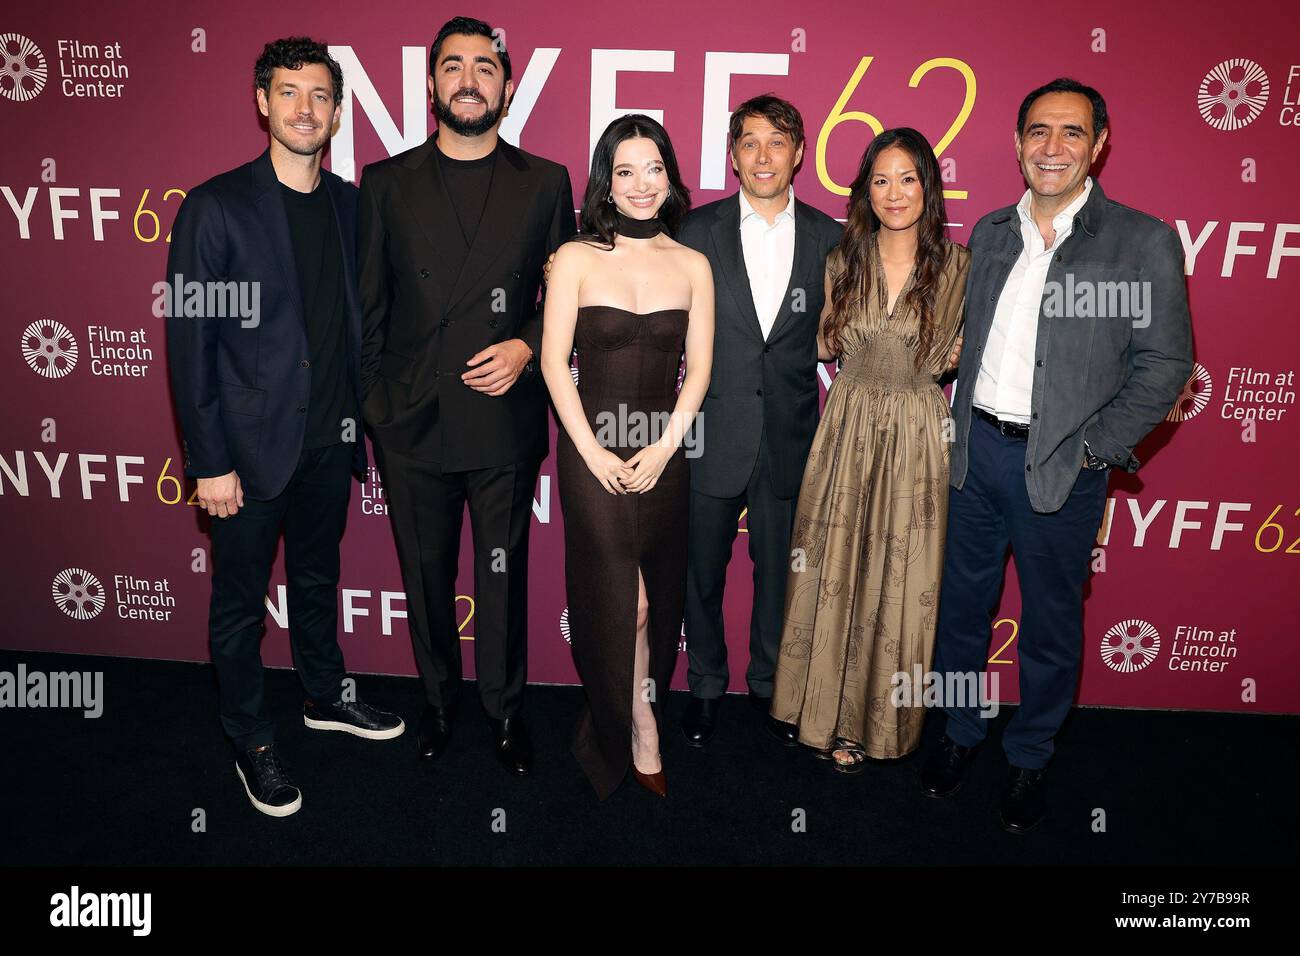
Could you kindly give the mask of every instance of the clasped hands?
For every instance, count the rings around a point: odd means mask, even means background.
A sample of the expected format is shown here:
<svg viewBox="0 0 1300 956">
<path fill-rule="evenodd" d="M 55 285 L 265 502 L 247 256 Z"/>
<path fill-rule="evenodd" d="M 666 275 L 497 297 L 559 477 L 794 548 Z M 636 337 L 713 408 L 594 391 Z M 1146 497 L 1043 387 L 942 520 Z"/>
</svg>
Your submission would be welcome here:
<svg viewBox="0 0 1300 956">
<path fill-rule="evenodd" d="M 584 461 L 606 491 L 611 494 L 645 493 L 655 487 L 658 479 L 675 450 L 672 446 L 656 443 L 642 448 L 631 458 L 626 461 L 607 449 L 600 446 L 584 457 Z"/>
</svg>

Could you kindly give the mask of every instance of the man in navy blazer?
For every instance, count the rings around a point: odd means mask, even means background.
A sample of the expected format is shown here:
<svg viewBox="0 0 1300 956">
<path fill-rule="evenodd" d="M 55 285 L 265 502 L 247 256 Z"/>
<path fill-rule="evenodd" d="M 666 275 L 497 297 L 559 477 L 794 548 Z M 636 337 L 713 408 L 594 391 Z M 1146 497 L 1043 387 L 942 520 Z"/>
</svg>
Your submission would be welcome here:
<svg viewBox="0 0 1300 956">
<path fill-rule="evenodd" d="M 344 659 L 337 640 L 339 553 L 354 472 L 364 473 L 366 459 L 360 424 L 360 311 L 355 269 L 356 187 L 320 167 L 322 154 L 341 112 L 342 71 L 325 46 L 302 36 L 268 43 L 255 67 L 256 97 L 270 132 L 269 149 L 257 158 L 191 190 L 177 214 L 168 261 L 167 341 L 173 395 L 182 430 L 185 473 L 196 480 L 199 504 L 211 515 L 213 583 L 208 632 L 219 684 L 221 722 L 236 751 L 236 771 L 252 804 L 267 815 L 288 816 L 301 807 L 301 793 L 289 779 L 274 749 L 274 725 L 264 710 L 260 646 L 271 565 L 283 526 L 290 637 L 294 660 L 307 694 L 303 721 L 313 729 L 345 731 L 371 740 L 397 737 L 404 722 L 344 694 Z"/>
</svg>

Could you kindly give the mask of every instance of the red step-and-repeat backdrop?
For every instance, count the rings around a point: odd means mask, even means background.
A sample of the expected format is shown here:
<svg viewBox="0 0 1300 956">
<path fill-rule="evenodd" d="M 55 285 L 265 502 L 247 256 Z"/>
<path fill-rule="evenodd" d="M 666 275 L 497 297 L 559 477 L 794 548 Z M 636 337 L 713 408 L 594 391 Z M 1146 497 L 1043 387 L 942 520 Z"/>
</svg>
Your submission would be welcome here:
<svg viewBox="0 0 1300 956">
<path fill-rule="evenodd" d="M 152 309 L 176 210 L 187 189 L 265 149 L 252 94 L 252 67 L 264 41 L 304 31 L 330 44 L 347 77 L 343 120 L 326 157 L 327 167 L 354 182 L 365 164 L 422 142 L 433 128 L 425 86 L 428 44 L 445 18 L 467 12 L 503 27 L 518 91 L 501 135 L 525 149 L 566 164 L 580 198 L 594 138 L 616 114 L 645 111 L 667 125 L 697 204 L 737 190 L 724 150 L 729 109 L 752 94 L 773 89 L 802 109 L 809 141 L 794 187 L 799 198 L 843 219 L 847 184 L 874 129 L 917 126 L 934 143 L 944 171 L 952 236 L 964 242 L 980 215 L 1016 200 L 1024 190 L 1012 148 L 1016 109 L 1027 90 L 1063 74 L 1100 88 L 1112 110 L 1112 136 L 1098 175 L 1109 196 L 1165 219 L 1183 238 L 1195 333 L 1196 367 L 1178 406 L 1137 451 L 1145 465 L 1136 476 L 1113 476 L 1105 522 L 1097 538 L 1086 614 L 1081 703 L 1300 713 L 1296 631 L 1300 561 L 1300 492 L 1294 481 L 1300 329 L 1300 212 L 1295 180 L 1300 139 L 1300 38 L 1291 4 L 1274 0 L 1227 14 L 1220 3 L 1104 1 L 1047 10 L 1011 4 L 937 2 L 913 8 L 840 0 L 817 4 L 662 1 L 649 8 L 609 8 L 583 3 L 486 2 L 471 7 L 377 0 L 286 8 L 245 0 L 216 3 L 25 3 L 0 15 L 0 194 L 0 251 L 5 276 L 0 335 L 0 504 L 6 647 L 205 661 L 209 543 L 180 464 L 179 439 L 168 393 L 163 324 Z M 354 492 L 343 552 L 340 634 L 350 669 L 363 672 L 415 673 L 382 482 L 373 471 Z M 545 462 L 536 488 L 530 571 L 530 680 L 577 682 L 566 639 L 562 528 L 553 459 Z M 742 689 L 752 582 L 742 519 L 726 600 L 733 689 Z M 1012 567 L 989 649 L 1005 698 L 1014 698 L 1020 602 Z M 268 595 L 267 663 L 289 664 L 283 573 L 278 565 Z M 468 532 L 462 557 L 462 639 L 472 641 L 475 628 Z"/>
</svg>

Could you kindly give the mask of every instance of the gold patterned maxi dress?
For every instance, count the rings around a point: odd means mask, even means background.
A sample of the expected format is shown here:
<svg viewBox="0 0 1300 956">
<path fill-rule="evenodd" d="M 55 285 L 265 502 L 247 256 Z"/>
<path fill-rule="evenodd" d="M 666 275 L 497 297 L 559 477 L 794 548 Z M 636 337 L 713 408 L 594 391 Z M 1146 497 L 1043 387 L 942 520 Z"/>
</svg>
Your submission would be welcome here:
<svg viewBox="0 0 1300 956">
<path fill-rule="evenodd" d="M 915 280 L 915 268 L 895 300 L 894 315 L 887 314 L 887 285 L 874 241 L 872 245 L 872 289 L 866 309 L 853 316 L 841 334 L 841 367 L 830 389 L 805 470 L 795 516 L 783 628 L 771 714 L 798 727 L 800 742 L 825 751 L 838 736 L 860 743 L 871 758 L 895 758 L 912 751 L 919 744 L 924 708 L 891 705 L 891 677 L 897 672 L 928 671 L 932 657 L 946 523 L 951 431 L 949 405 L 937 383 L 960 329 L 970 252 L 960 245 L 948 244 L 936 300 L 932 344 L 925 367 L 915 369 L 919 314 L 905 300 Z M 827 262 L 834 275 L 843 269 L 838 249 Z"/>
</svg>

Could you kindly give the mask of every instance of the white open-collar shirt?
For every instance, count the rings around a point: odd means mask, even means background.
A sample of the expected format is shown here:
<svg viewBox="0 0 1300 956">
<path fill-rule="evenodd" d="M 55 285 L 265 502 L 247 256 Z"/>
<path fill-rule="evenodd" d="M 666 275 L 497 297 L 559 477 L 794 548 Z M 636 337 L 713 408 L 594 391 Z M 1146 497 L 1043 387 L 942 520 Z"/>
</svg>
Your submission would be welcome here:
<svg viewBox="0 0 1300 956">
<path fill-rule="evenodd" d="M 1089 175 L 1080 195 L 1053 219 L 1054 243 L 1048 248 L 1031 213 L 1031 191 L 1027 190 L 1017 206 L 1024 246 L 1004 285 L 985 346 L 973 395 L 973 404 L 1005 420 L 1029 425 L 1038 320 L 1046 278 L 1053 255 L 1072 233 L 1075 217 L 1085 204 L 1092 188 L 1092 179 Z"/>
<path fill-rule="evenodd" d="M 755 211 L 742 190 L 739 192 L 741 245 L 754 305 L 764 338 L 768 337 L 776 320 L 791 276 L 795 244 L 795 204 L 793 187 L 789 187 L 786 207 L 777 215 L 773 224 L 769 225 L 762 215 Z"/>
</svg>

